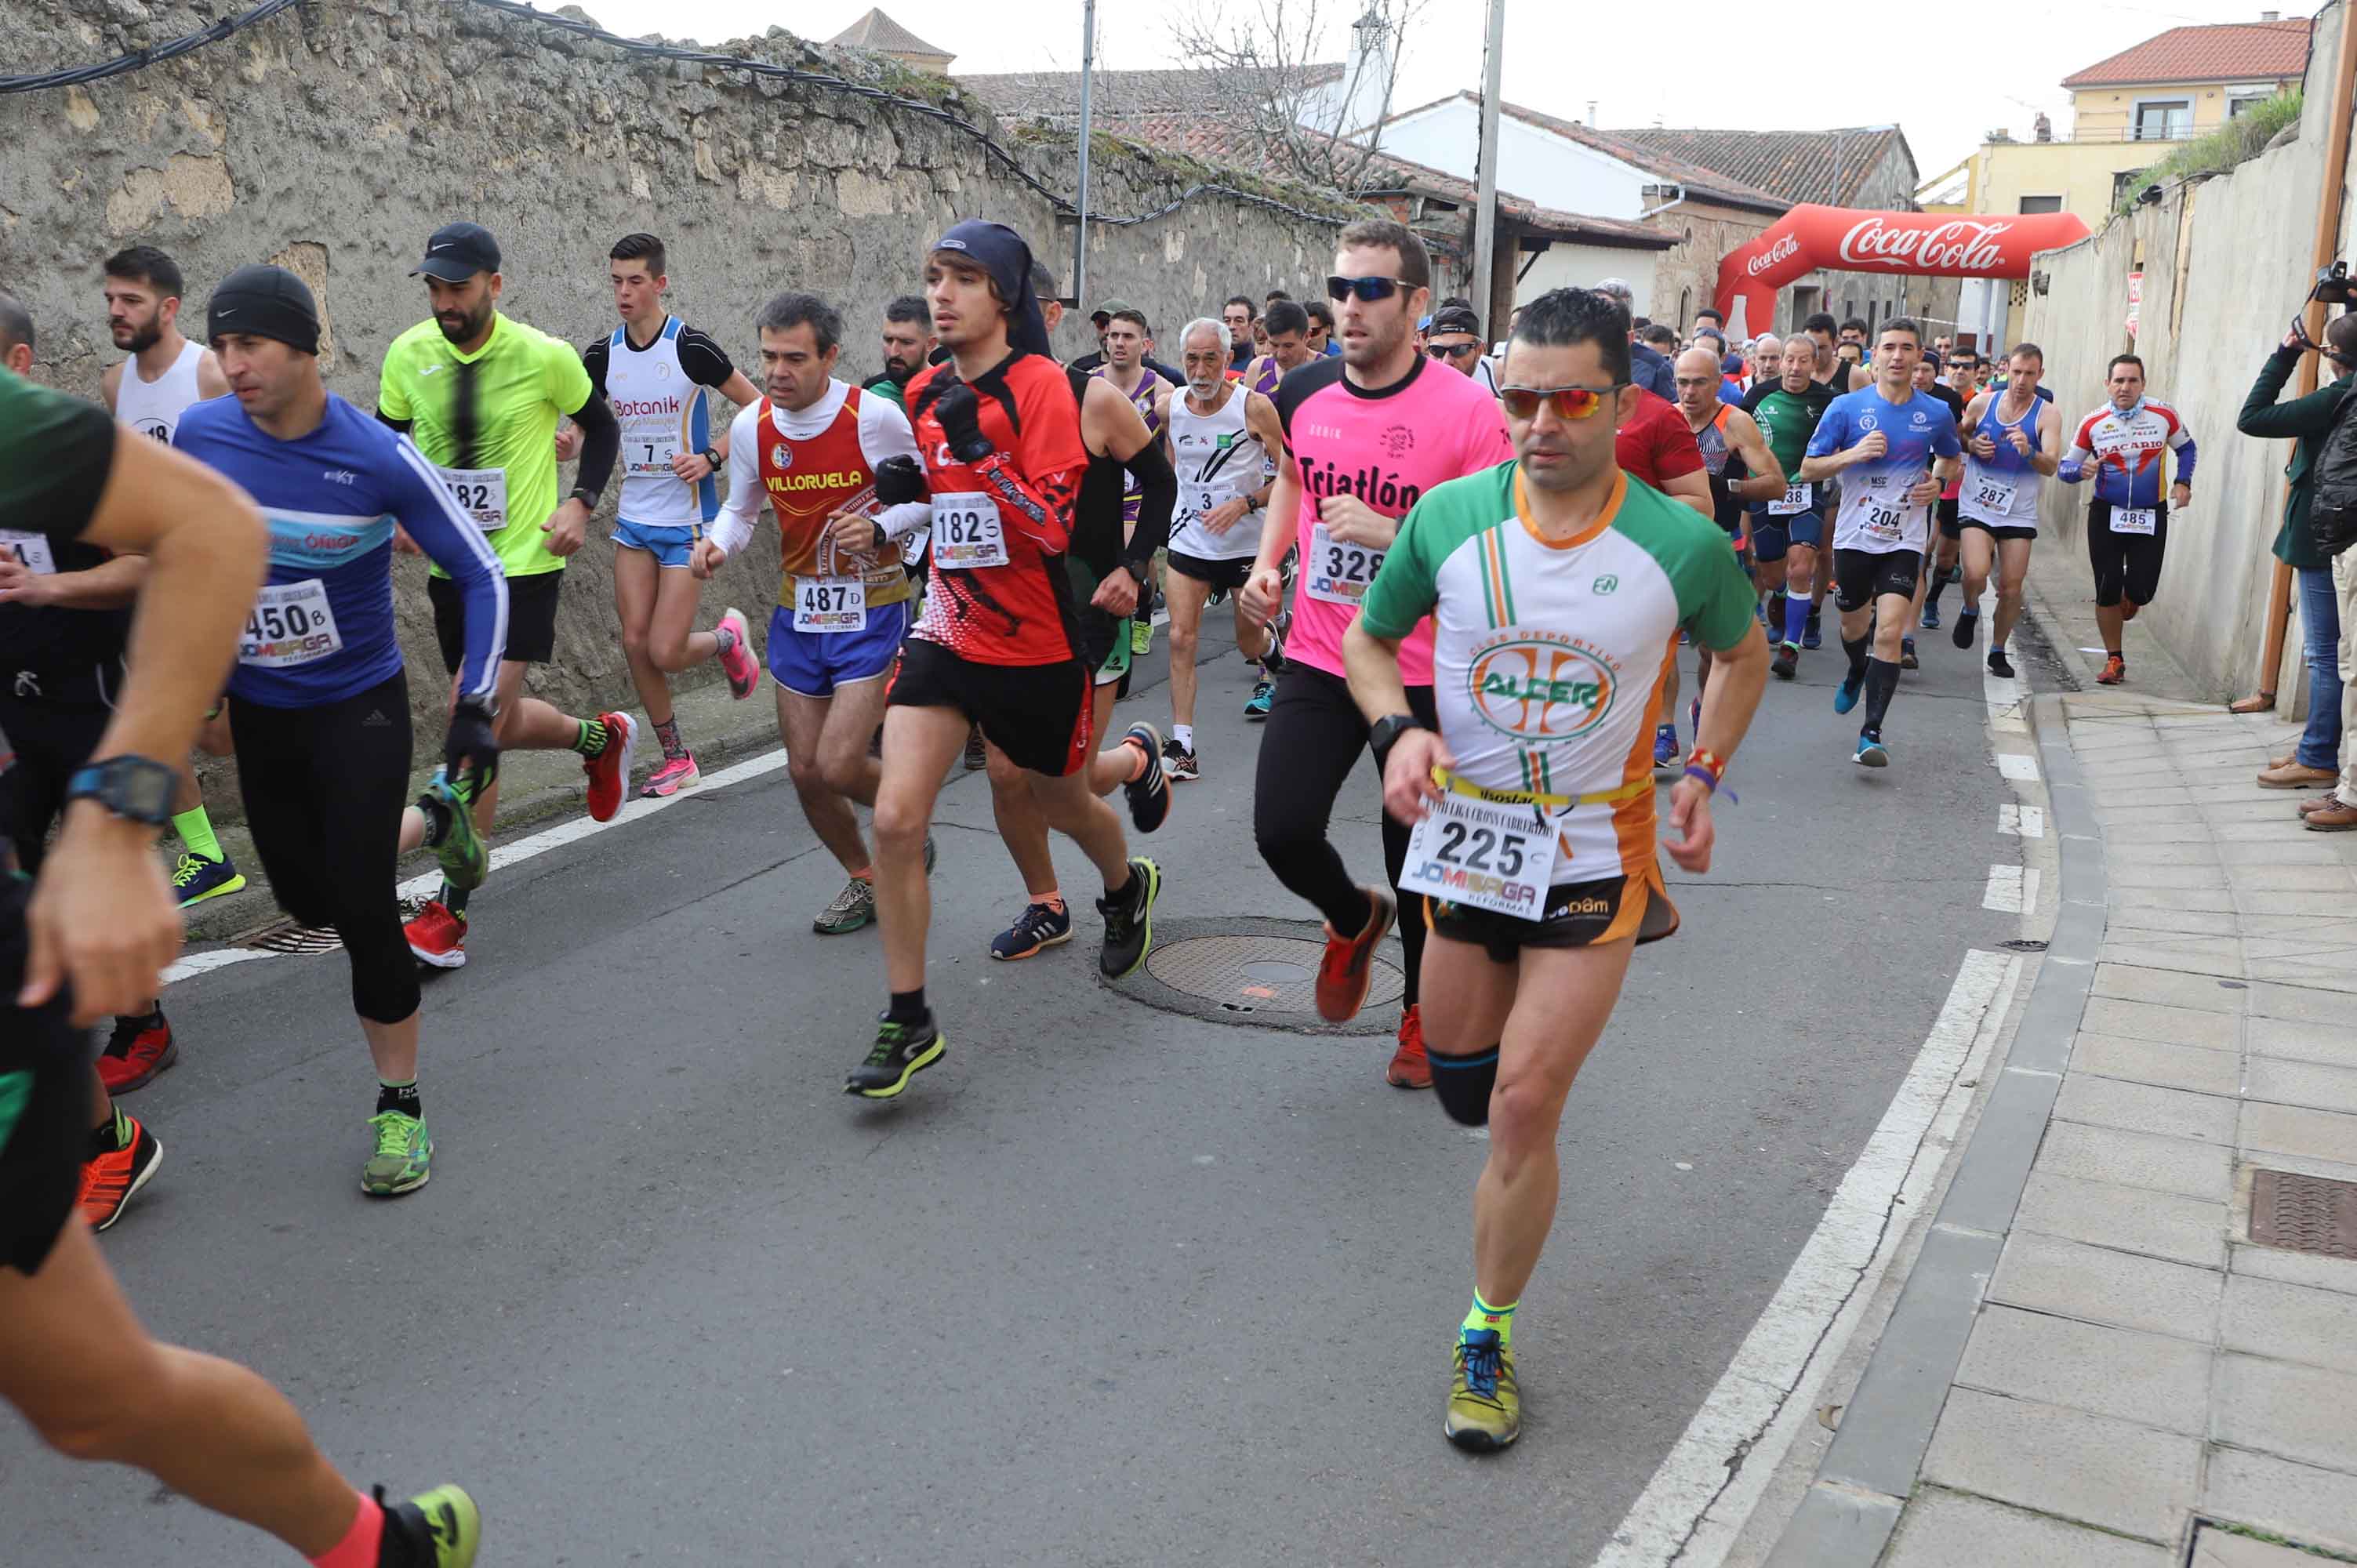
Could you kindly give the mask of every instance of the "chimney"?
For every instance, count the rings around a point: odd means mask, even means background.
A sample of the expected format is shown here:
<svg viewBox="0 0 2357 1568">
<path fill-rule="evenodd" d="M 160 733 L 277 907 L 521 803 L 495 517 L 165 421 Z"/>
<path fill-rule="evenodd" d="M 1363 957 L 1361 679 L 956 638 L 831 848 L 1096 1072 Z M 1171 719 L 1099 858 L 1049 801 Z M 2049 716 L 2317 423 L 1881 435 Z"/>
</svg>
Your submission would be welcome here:
<svg viewBox="0 0 2357 1568">
<path fill-rule="evenodd" d="M 2274 23 L 2280 21 L 2280 12 L 2274 10 L 2262 11 L 2259 19 L 2262 23 Z"/>
<path fill-rule="evenodd" d="M 1387 20 L 1377 5 L 1371 3 L 1366 12 L 1351 27 L 1352 40 L 1341 90 L 1348 95 L 1340 106 L 1340 129 L 1347 134 L 1376 125 L 1388 115 L 1394 44 Z"/>
</svg>

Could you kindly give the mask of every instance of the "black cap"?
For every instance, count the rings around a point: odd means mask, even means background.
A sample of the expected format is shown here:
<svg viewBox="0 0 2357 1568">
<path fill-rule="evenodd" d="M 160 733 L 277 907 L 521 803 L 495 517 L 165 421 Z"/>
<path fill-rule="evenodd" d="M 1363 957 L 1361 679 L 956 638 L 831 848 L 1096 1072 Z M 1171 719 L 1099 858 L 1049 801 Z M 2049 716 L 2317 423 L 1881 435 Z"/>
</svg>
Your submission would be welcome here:
<svg viewBox="0 0 2357 1568">
<path fill-rule="evenodd" d="M 990 276 L 998 298 L 1006 305 L 1008 342 L 1015 350 L 1052 357 L 1039 301 L 1029 289 L 1033 255 L 1018 232 L 1001 223 L 969 220 L 954 225 L 931 247 L 935 251 L 954 251 L 966 254 Z"/>
<path fill-rule="evenodd" d="M 1478 319 L 1473 311 L 1468 306 L 1449 306 L 1441 308 L 1432 316 L 1427 332 L 1461 331 L 1480 337 Z"/>
<path fill-rule="evenodd" d="M 237 268 L 216 286 L 208 303 L 207 328 L 208 342 L 231 333 L 277 339 L 302 352 L 316 355 L 319 349 L 320 325 L 312 292 L 297 275 L 283 268 L 256 263 Z"/>
<path fill-rule="evenodd" d="M 462 221 L 445 225 L 431 236 L 425 255 L 412 275 L 424 274 L 451 283 L 462 283 L 479 273 L 498 273 L 500 263 L 500 251 L 491 232 L 476 223 Z"/>
</svg>

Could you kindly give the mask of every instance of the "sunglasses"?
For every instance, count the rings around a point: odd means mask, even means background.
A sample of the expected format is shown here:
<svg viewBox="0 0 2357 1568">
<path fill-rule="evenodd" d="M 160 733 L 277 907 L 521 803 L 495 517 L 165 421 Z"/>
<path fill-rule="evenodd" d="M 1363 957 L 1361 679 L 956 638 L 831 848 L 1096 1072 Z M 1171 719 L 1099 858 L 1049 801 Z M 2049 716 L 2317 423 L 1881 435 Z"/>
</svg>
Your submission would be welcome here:
<svg viewBox="0 0 2357 1568">
<path fill-rule="evenodd" d="M 1499 389 L 1498 396 L 1509 415 L 1514 419 L 1527 421 L 1535 417 L 1543 403 L 1551 404 L 1559 418 L 1568 421 L 1584 420 L 1596 414 L 1607 397 L 1629 383 L 1616 383 L 1611 387 L 1597 388 L 1575 386 L 1544 389 L 1515 386 Z"/>
<path fill-rule="evenodd" d="M 1479 340 L 1468 340 L 1460 343 L 1432 343 L 1427 346 L 1427 352 L 1432 358 L 1438 359 L 1470 352 L 1480 348 Z"/>
<path fill-rule="evenodd" d="M 1403 289 L 1411 290 L 1416 286 L 1400 279 L 1381 276 L 1350 277 L 1334 274 L 1327 277 L 1327 292 L 1330 300 L 1340 303 L 1354 295 L 1363 303 L 1374 303 L 1390 298 Z"/>
</svg>

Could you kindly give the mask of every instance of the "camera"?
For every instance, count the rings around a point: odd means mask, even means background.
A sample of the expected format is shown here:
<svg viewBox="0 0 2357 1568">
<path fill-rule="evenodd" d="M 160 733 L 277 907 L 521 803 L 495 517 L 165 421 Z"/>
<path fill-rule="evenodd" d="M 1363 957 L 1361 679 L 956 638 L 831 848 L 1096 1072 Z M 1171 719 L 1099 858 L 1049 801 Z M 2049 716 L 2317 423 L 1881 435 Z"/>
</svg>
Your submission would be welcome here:
<svg viewBox="0 0 2357 1568">
<path fill-rule="evenodd" d="M 2327 267 L 2319 269 L 2314 285 L 2309 297 L 2309 301 L 2348 307 L 2357 299 L 2357 291 L 2353 291 L 2349 277 L 2349 263 L 2345 261 L 2339 261 Z"/>
</svg>

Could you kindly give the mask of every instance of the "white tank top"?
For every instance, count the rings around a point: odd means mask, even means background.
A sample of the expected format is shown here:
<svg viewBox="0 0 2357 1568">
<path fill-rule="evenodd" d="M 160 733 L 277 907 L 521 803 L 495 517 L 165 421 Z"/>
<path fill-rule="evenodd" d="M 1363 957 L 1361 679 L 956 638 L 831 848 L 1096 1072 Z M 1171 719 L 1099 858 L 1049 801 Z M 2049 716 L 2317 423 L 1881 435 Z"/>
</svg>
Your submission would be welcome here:
<svg viewBox="0 0 2357 1568">
<path fill-rule="evenodd" d="M 1253 557 L 1260 546 L 1261 530 L 1250 513 L 1219 535 L 1202 527 L 1203 514 L 1232 498 L 1256 493 L 1265 481 L 1265 453 L 1258 438 L 1250 434 L 1247 421 L 1248 390 L 1232 382 L 1225 402 L 1215 413 L 1197 414 L 1183 392 L 1174 395 L 1168 406 L 1168 420 L 1179 490 L 1170 542 L 1171 551 L 1210 561 Z"/>
<path fill-rule="evenodd" d="M 608 342 L 605 382 L 608 403 L 620 427 L 623 478 L 618 510 L 619 520 L 644 525 L 687 528 L 710 522 L 719 510 L 716 480 L 711 476 L 692 485 L 680 481 L 671 467 L 676 454 L 703 452 L 712 445 L 706 389 L 692 381 L 680 361 L 677 346 L 682 322 L 669 316 L 657 338 L 642 349 L 632 347 L 625 328 L 617 328 Z"/>
<path fill-rule="evenodd" d="M 116 418 L 156 440 L 169 444 L 183 412 L 201 399 L 198 374 L 205 349 L 192 339 L 185 342 L 177 360 L 153 383 L 142 381 L 135 359 L 124 364 L 116 398 Z"/>
</svg>

